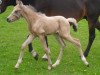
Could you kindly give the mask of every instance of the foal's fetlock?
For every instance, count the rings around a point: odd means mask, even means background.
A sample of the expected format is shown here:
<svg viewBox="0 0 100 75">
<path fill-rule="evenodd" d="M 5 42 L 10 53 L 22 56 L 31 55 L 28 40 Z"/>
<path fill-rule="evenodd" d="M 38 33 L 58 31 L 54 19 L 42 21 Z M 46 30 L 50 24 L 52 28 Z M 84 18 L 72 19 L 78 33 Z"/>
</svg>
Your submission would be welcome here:
<svg viewBox="0 0 100 75">
<path fill-rule="evenodd" d="M 15 68 L 18 69 L 20 64 L 22 63 L 22 59 L 18 59 L 17 64 L 16 62 Z"/>
<path fill-rule="evenodd" d="M 58 65 L 60 64 L 60 60 L 58 60 L 51 66 L 54 68 Z"/>
<path fill-rule="evenodd" d="M 86 60 L 85 64 L 88 68 L 89 66 L 89 64 Z"/>
<path fill-rule="evenodd" d="M 48 59 L 46 54 L 44 54 L 42 58 L 43 61 L 47 61 Z M 50 49 L 48 49 L 49 56 L 51 54 Z"/>
<path fill-rule="evenodd" d="M 36 60 L 38 60 L 39 55 L 37 53 L 36 56 L 33 58 Z"/>
<path fill-rule="evenodd" d="M 56 64 L 53 64 L 52 67 L 55 68 L 56 66 Z"/>
<path fill-rule="evenodd" d="M 48 59 L 46 58 L 42 58 L 43 61 L 48 61 Z"/>
<path fill-rule="evenodd" d="M 44 56 L 42 58 L 43 61 L 47 61 L 48 59 L 46 54 L 44 54 Z"/>
<path fill-rule="evenodd" d="M 89 64 L 86 59 L 84 55 L 80 57 L 82 58 L 81 59 L 88 68 L 89 66 Z"/>
<path fill-rule="evenodd" d="M 33 51 L 31 52 L 33 57 L 34 57 L 35 61 L 36 59 L 37 61 L 39 56 L 37 52 Z"/>
</svg>

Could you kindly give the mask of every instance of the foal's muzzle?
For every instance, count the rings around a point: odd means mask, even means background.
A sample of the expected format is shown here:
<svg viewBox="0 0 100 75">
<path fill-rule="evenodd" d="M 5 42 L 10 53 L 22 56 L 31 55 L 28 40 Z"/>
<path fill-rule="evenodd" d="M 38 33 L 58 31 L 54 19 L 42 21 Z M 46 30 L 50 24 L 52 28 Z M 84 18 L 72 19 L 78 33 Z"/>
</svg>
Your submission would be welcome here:
<svg viewBox="0 0 100 75">
<path fill-rule="evenodd" d="M 12 21 L 8 18 L 7 17 L 7 22 L 11 22 Z"/>
</svg>

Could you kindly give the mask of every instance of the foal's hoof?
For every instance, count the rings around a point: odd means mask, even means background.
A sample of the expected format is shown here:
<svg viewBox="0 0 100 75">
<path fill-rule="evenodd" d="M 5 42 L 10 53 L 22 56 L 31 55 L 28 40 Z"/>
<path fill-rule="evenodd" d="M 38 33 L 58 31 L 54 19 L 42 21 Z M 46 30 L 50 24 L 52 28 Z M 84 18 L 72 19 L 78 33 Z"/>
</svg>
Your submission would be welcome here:
<svg viewBox="0 0 100 75">
<path fill-rule="evenodd" d="M 48 59 L 46 58 L 42 58 L 43 61 L 48 61 Z"/>
<path fill-rule="evenodd" d="M 55 68 L 56 66 L 56 64 L 53 64 L 52 67 Z"/>
<path fill-rule="evenodd" d="M 89 67 L 89 64 L 86 66 Z"/>
<path fill-rule="evenodd" d="M 18 69 L 19 68 L 15 68 L 16 72 Z"/>
<path fill-rule="evenodd" d="M 52 66 L 48 66 L 48 70 L 51 70 L 52 68 Z"/>
<path fill-rule="evenodd" d="M 31 53 L 35 60 L 39 60 L 38 59 L 39 56 L 37 52 L 33 51 Z"/>
<path fill-rule="evenodd" d="M 17 71 L 19 67 L 17 66 L 15 66 L 15 68 Z"/>
<path fill-rule="evenodd" d="M 43 61 L 47 61 L 48 59 L 46 54 L 44 54 L 42 58 Z"/>
<path fill-rule="evenodd" d="M 89 67 L 89 65 L 86 66 Z"/>
<path fill-rule="evenodd" d="M 35 60 L 38 60 L 39 55 L 37 53 L 34 57 Z"/>
</svg>

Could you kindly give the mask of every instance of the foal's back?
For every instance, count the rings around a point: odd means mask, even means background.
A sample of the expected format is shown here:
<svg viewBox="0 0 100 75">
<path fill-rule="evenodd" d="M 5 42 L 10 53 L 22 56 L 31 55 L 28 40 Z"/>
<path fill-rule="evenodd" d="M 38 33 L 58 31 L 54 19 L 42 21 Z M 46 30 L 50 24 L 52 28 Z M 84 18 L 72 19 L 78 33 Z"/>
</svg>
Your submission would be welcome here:
<svg viewBox="0 0 100 75">
<path fill-rule="evenodd" d="M 37 19 L 36 25 L 37 29 L 43 30 L 41 29 L 43 29 L 45 34 L 49 34 L 56 33 L 60 32 L 62 29 L 67 28 L 65 29 L 70 28 L 67 26 L 70 26 L 68 21 L 67 20 L 67 19 L 62 16 L 52 16 L 50 17 L 46 16 L 42 16 L 41 19 L 40 17 L 38 21 Z"/>
</svg>

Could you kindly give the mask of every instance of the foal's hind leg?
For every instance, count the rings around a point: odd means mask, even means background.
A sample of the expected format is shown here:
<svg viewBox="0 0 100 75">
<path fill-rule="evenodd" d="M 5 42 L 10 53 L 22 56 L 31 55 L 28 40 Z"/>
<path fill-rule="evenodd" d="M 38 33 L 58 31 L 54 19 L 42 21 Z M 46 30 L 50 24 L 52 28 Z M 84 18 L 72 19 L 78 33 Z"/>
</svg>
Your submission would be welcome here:
<svg viewBox="0 0 100 75">
<path fill-rule="evenodd" d="M 61 46 L 61 49 L 58 57 L 56 61 L 52 66 L 55 67 L 60 64 L 60 61 L 62 57 L 65 46 L 65 44 L 61 37 L 57 34 L 56 37 L 57 40 Z"/>
<path fill-rule="evenodd" d="M 15 66 L 15 68 L 19 68 L 20 63 L 21 64 L 23 56 L 24 56 L 24 48 L 30 43 L 31 43 L 34 37 L 33 35 L 29 35 L 29 36 L 26 41 L 22 44 L 21 50 L 18 61 L 17 62 Z"/>
<path fill-rule="evenodd" d="M 72 43 L 73 44 L 77 47 L 78 47 L 81 58 L 81 59 L 84 63 L 84 64 L 88 66 L 89 65 L 86 59 L 83 54 L 83 50 L 82 52 L 80 41 L 77 39 L 73 38 L 69 35 L 65 35 L 64 38 L 65 39 Z"/>
</svg>

